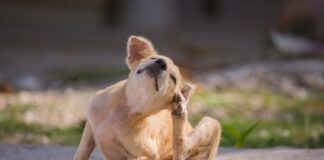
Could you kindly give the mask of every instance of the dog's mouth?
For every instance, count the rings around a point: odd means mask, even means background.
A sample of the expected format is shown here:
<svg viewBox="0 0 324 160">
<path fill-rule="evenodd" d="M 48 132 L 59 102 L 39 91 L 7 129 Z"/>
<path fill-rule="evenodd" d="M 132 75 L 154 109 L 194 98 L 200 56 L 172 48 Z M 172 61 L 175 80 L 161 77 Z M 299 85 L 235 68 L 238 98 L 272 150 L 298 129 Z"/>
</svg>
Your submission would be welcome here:
<svg viewBox="0 0 324 160">
<path fill-rule="evenodd" d="M 149 67 L 146 67 L 145 70 L 147 72 L 148 76 L 151 76 L 149 77 L 153 78 L 156 91 L 159 91 L 159 88 L 158 79 L 160 75 L 160 72 L 153 69 Z"/>
<path fill-rule="evenodd" d="M 143 71 L 145 71 L 149 77 L 153 78 L 154 79 L 154 83 L 156 91 L 159 91 L 159 79 L 161 79 L 161 74 L 165 71 L 167 70 L 167 66 L 166 62 L 162 59 L 156 59 L 148 65 L 141 69 L 136 72 L 139 74 Z"/>
<path fill-rule="evenodd" d="M 158 91 L 159 91 L 159 76 L 161 76 L 161 71 L 157 70 L 156 70 L 153 68 L 149 66 L 146 67 L 142 69 L 137 71 L 138 74 L 141 74 L 143 72 L 148 73 L 146 74 L 154 80 L 154 82 L 155 90 Z"/>
</svg>

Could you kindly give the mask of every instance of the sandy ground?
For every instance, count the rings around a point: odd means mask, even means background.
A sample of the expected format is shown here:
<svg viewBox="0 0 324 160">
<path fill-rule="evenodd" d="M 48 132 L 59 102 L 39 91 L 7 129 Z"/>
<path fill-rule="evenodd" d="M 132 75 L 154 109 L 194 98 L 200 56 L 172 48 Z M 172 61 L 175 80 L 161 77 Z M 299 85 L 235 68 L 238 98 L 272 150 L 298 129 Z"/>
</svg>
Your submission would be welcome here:
<svg viewBox="0 0 324 160">
<path fill-rule="evenodd" d="M 226 148 L 221 148 L 217 157 L 217 160 L 321 160 L 324 156 L 324 149 L 302 149 L 282 148 L 260 149 L 249 149 L 237 150 Z M 62 146 L 54 145 L 56 146 L 33 145 L 16 145 L 0 143 L 0 160 L 55 160 L 71 160 L 76 149 L 75 147 Z M 92 155 L 92 160 L 103 160 L 98 150 Z"/>
</svg>

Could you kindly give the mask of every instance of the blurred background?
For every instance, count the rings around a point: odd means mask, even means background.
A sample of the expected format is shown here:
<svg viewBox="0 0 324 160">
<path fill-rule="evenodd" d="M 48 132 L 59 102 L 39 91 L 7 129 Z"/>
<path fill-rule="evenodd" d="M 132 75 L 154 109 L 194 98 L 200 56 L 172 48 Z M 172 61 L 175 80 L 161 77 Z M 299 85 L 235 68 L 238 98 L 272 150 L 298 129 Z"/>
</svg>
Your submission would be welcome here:
<svg viewBox="0 0 324 160">
<path fill-rule="evenodd" d="M 190 121 L 195 125 L 203 116 L 208 115 L 220 120 L 224 130 L 221 145 L 238 148 L 245 147 L 268 147 L 283 146 L 317 148 L 324 147 L 324 0 L 250 0 L 246 1 L 226 0 L 27 0 L 0 0 L 0 143 L 23 143 L 77 145 L 80 139 L 85 121 L 84 110 L 95 91 L 127 77 L 128 70 L 124 62 L 127 38 L 131 35 L 142 35 L 152 40 L 159 52 L 172 58 L 181 68 L 183 76 L 198 85 L 198 89 L 191 100 L 190 113 Z"/>
</svg>

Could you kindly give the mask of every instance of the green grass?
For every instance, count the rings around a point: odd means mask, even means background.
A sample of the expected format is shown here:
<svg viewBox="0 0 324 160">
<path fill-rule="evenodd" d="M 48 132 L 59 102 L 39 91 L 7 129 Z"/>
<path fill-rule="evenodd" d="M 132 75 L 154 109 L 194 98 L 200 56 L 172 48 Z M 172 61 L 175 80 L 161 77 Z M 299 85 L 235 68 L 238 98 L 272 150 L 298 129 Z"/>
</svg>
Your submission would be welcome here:
<svg viewBox="0 0 324 160">
<path fill-rule="evenodd" d="M 285 146 L 298 147 L 317 148 L 324 147 L 324 92 L 312 92 L 306 97 L 300 98 L 292 97 L 270 90 L 262 89 L 251 91 L 246 91 L 234 89 L 225 89 L 217 91 L 205 91 L 195 93 L 191 99 L 189 110 L 189 117 L 192 124 L 197 124 L 202 117 L 207 115 L 215 118 L 219 120 L 223 126 L 223 133 L 221 146 L 228 146 L 240 148 L 245 147 L 259 148 L 264 147 Z M 5 141 L 16 141 L 19 143 L 39 143 L 77 145 L 81 137 L 84 123 L 80 122 L 63 128 L 58 126 L 42 125 L 31 123 L 27 123 L 23 118 L 26 112 L 38 109 L 31 104 L 16 104 L 0 107 L 0 114 L 0 140 Z M 75 112 L 75 110 L 69 110 L 69 112 Z M 70 113 L 72 117 L 75 114 Z M 58 110 L 61 112 L 66 110 Z M 52 114 L 57 116 L 58 114 Z"/>
<path fill-rule="evenodd" d="M 223 133 L 222 135 L 223 139 L 227 140 L 227 143 L 229 143 L 236 148 L 239 148 L 237 149 L 244 147 L 247 139 L 250 134 L 260 125 L 261 121 L 258 121 L 255 123 L 243 130 L 240 130 L 233 126 L 229 124 L 230 125 L 224 124 L 222 124 Z"/>
<path fill-rule="evenodd" d="M 200 118 L 206 114 L 215 118 L 219 119 L 223 126 L 223 131 L 222 146 L 231 146 L 242 147 L 242 145 L 249 147 L 264 147 L 283 146 L 302 147 L 313 148 L 324 147 L 324 93 L 314 93 L 304 98 L 292 98 L 282 94 L 267 90 L 260 90 L 251 92 L 247 91 L 227 90 L 220 91 L 202 92 L 195 95 L 192 100 L 193 107 L 197 107 L 197 104 L 204 107 L 200 110 L 192 113 L 190 119 L 192 123 L 197 123 Z M 248 128 L 259 121 L 263 121 L 250 132 L 246 136 L 243 142 L 240 139 Z M 259 101 L 256 105 L 253 101 Z"/>
<path fill-rule="evenodd" d="M 33 108 L 33 105 L 18 105 L 14 106 L 8 106 L 0 112 L 0 139 L 5 140 L 10 138 L 10 141 L 26 143 L 39 143 L 60 144 L 75 145 L 79 143 L 83 129 L 83 125 L 81 124 L 77 126 L 73 126 L 66 128 L 60 128 L 52 126 L 44 126 L 33 124 L 29 124 L 25 122 L 20 118 L 24 112 Z"/>
</svg>

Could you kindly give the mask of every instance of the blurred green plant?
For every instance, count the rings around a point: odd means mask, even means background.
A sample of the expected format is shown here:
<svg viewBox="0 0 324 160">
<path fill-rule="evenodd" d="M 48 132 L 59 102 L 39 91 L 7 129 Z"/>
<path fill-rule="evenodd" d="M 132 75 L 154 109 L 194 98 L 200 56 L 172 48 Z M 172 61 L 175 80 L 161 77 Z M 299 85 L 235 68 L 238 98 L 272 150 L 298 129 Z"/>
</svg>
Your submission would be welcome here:
<svg viewBox="0 0 324 160">
<path fill-rule="evenodd" d="M 190 120 L 193 124 L 197 124 L 203 116 L 207 115 L 218 119 L 224 127 L 223 139 L 220 146 L 231 147 L 238 143 L 237 147 L 245 147 L 260 148 L 278 146 L 284 146 L 314 148 L 324 147 L 324 92 L 309 92 L 306 97 L 291 97 L 280 92 L 267 89 L 252 90 L 252 91 L 229 88 L 229 89 L 206 91 L 199 92 L 193 95 L 189 109 Z M 247 136 L 243 141 L 243 145 L 239 143 L 242 134 L 250 128 L 249 126 L 253 126 L 257 124 Z M 262 119 L 262 123 L 255 122 Z"/>
<path fill-rule="evenodd" d="M 72 145 L 78 144 L 81 138 L 81 135 L 83 130 L 84 124 L 82 124 L 65 128 L 60 128 L 53 126 L 44 126 L 35 124 L 31 124 L 24 122 L 21 118 L 26 111 L 34 108 L 34 105 L 9 105 L 4 109 L 0 111 L 0 139 L 23 143 L 59 144 L 63 144 Z"/>
<path fill-rule="evenodd" d="M 248 137 L 256 128 L 262 122 L 260 121 L 257 122 L 253 124 L 249 127 L 242 131 L 234 127 L 233 128 L 233 124 L 222 124 L 222 130 L 223 128 L 222 134 L 223 138 L 229 142 L 236 148 L 238 149 L 244 147 L 245 142 Z"/>
<path fill-rule="evenodd" d="M 189 119 L 193 125 L 197 124 L 203 116 L 210 116 L 219 120 L 223 126 L 223 136 L 221 146 L 226 147 L 235 147 L 239 148 L 246 147 L 258 148 L 280 146 L 316 148 L 324 147 L 324 92 L 309 92 L 307 96 L 302 98 L 298 97 L 290 97 L 279 92 L 275 91 L 262 89 L 250 91 L 244 91 L 233 88 L 229 89 L 206 91 L 202 91 L 194 94 L 191 100 L 189 108 Z M 16 96 L 17 103 L 1 103 L 0 110 L 0 140 L 9 142 L 24 143 L 63 144 L 72 145 L 77 145 L 81 137 L 83 126 L 82 119 L 70 125 L 63 127 L 54 123 L 49 125 L 48 118 L 60 120 L 59 113 L 64 112 L 71 116 L 80 116 L 71 106 L 78 104 L 84 104 L 79 101 L 88 101 L 81 92 L 76 91 L 68 93 L 81 97 L 68 101 L 68 105 L 59 109 L 54 109 L 63 105 L 59 103 L 51 107 L 42 103 L 33 103 L 22 101 L 20 96 Z M 24 120 L 31 111 L 35 116 L 49 112 L 51 117 L 44 117 L 43 123 L 36 123 Z M 66 96 L 66 94 L 37 94 L 38 99 L 46 95 L 48 103 L 57 101 L 57 97 Z M 25 92 L 23 97 L 35 96 L 33 93 Z M 16 95 L 10 95 L 12 99 Z M 262 122 L 256 121 L 261 119 Z M 42 106 L 42 111 L 39 111 Z"/>
</svg>

